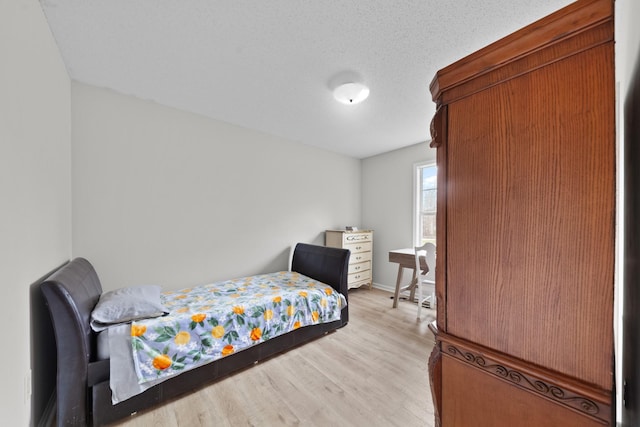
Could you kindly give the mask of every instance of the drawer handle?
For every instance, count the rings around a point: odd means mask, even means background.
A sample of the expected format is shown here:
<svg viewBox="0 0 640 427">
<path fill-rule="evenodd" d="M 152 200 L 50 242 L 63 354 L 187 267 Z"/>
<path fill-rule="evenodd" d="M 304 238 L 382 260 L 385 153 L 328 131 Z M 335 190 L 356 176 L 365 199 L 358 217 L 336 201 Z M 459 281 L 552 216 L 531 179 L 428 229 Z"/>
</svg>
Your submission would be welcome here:
<svg viewBox="0 0 640 427">
<path fill-rule="evenodd" d="M 358 249 L 358 250 L 363 248 L 361 246 L 357 246 L 356 249 Z"/>
<path fill-rule="evenodd" d="M 360 275 L 356 275 L 355 277 L 354 275 L 354 279 L 359 279 L 360 277 Z"/>
<path fill-rule="evenodd" d="M 358 270 L 362 267 L 358 266 L 354 268 L 356 269 L 354 270 Z"/>
</svg>

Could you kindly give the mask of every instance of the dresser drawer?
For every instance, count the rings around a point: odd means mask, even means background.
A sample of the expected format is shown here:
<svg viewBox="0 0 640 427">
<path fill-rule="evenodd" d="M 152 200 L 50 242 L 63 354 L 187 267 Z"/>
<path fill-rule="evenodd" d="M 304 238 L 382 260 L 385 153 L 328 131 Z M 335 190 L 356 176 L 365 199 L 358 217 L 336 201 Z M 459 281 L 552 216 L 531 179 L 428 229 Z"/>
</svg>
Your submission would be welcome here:
<svg viewBox="0 0 640 427">
<path fill-rule="evenodd" d="M 371 279 L 371 270 L 367 270 L 365 271 L 353 273 L 348 275 L 348 285 L 352 284 L 356 282 L 366 281 Z"/>
<path fill-rule="evenodd" d="M 370 252 L 372 249 L 372 242 L 356 242 L 358 243 L 353 243 L 345 245 L 343 247 L 350 250 L 352 255 L 351 256 L 356 253 L 363 252 Z"/>
<path fill-rule="evenodd" d="M 350 264 L 354 264 L 372 260 L 372 254 L 371 250 L 366 252 L 355 252 L 357 253 L 352 252 L 350 256 L 349 262 Z"/>
<path fill-rule="evenodd" d="M 348 274 L 356 273 L 359 272 L 363 272 L 367 270 L 371 270 L 371 264 L 370 260 L 365 262 L 355 263 L 350 263 L 348 267 Z"/>
</svg>

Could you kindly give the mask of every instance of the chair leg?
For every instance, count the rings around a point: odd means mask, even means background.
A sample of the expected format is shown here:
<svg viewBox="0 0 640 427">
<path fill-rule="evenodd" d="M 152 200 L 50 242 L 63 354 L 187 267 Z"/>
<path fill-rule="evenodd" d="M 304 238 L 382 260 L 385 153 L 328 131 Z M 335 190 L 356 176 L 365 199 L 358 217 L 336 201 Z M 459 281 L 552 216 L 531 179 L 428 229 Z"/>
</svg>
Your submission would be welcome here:
<svg viewBox="0 0 640 427">
<path fill-rule="evenodd" d="M 416 284 L 418 291 L 418 303 L 417 316 L 418 320 L 420 318 L 421 310 L 422 306 L 423 294 L 422 284 L 420 280 L 418 280 Z"/>
<path fill-rule="evenodd" d="M 410 290 L 409 299 L 409 301 L 413 301 L 415 297 L 415 293 L 417 284 L 417 275 L 415 270 L 414 268 L 412 276 L 412 280 L 409 286 Z"/>
</svg>

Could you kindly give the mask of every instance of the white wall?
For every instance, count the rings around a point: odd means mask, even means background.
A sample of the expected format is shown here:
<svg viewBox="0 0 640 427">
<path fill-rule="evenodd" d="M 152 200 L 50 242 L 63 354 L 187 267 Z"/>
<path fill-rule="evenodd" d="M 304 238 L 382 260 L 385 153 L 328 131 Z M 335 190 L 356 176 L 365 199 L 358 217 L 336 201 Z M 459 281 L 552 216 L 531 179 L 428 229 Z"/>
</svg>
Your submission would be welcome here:
<svg viewBox="0 0 640 427">
<path fill-rule="evenodd" d="M 156 283 L 171 289 L 208 281 L 286 269 L 291 245 L 297 241 L 324 244 L 324 229 L 357 223 L 360 219 L 360 160 L 314 148 L 110 91 L 74 82 L 72 86 L 73 158 L 73 256 L 85 256 L 93 262 L 106 290 L 136 283 Z"/>
<path fill-rule="evenodd" d="M 429 144 L 425 142 L 364 159 L 362 163 L 362 227 L 374 229 L 373 279 L 375 287 L 387 289 L 394 289 L 397 275 L 397 264 L 391 264 L 388 260 L 388 250 L 413 247 L 413 182 L 414 164 L 423 161 L 435 161 L 436 150 L 430 148 Z"/>
<path fill-rule="evenodd" d="M 2 327 L 0 407 L 0 420 L 3 425 L 24 426 L 30 422 L 30 399 L 25 396 L 25 382 L 30 374 L 29 307 L 29 285 L 69 258 L 71 249 L 70 116 L 70 81 L 38 2 L 34 0 L 1 0 L 0 5 L 0 224 L 0 316 Z"/>
<path fill-rule="evenodd" d="M 620 84 L 621 101 L 623 102 L 631 83 L 630 79 L 635 68 L 640 62 L 640 28 L 637 24 L 637 19 L 640 14 L 640 2 L 633 0 L 616 0 L 615 4 L 616 36 L 616 76 Z"/>
<path fill-rule="evenodd" d="M 637 24 L 637 18 L 640 14 L 640 3 L 636 0 L 616 0 L 615 5 L 616 35 L 616 79 L 618 86 L 617 118 L 618 122 L 617 132 L 618 144 L 618 154 L 623 153 L 625 144 L 638 143 L 638 141 L 625 141 L 624 128 L 625 130 L 624 115 L 625 101 L 629 98 L 634 71 L 640 66 L 640 29 Z M 620 422 L 624 416 L 622 409 L 623 382 L 622 375 L 623 347 L 622 343 L 623 329 L 622 302 L 624 298 L 623 291 L 623 237 L 625 233 L 623 221 L 623 209 L 625 201 L 620 197 L 618 201 L 617 213 L 618 223 L 617 256 L 615 306 L 615 334 L 617 402 L 617 417 Z M 618 173 L 619 196 L 623 195 L 622 180 L 624 163 L 619 158 L 617 174 Z M 636 404 L 638 400 L 634 395 L 631 406 L 633 411 L 632 418 L 637 417 L 637 411 Z M 628 372 L 632 372 L 632 369 L 627 368 Z M 627 351 L 635 351 L 633 348 Z M 629 379 L 635 381 L 634 377 Z"/>
</svg>

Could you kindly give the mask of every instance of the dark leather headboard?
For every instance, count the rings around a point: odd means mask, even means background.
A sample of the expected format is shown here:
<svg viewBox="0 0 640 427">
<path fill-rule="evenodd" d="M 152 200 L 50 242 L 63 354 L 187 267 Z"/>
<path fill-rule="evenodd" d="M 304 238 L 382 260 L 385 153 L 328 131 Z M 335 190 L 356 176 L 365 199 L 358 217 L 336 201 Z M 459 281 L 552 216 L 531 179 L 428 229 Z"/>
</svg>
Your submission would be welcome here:
<svg viewBox="0 0 640 427">
<path fill-rule="evenodd" d="M 94 360 L 96 351 L 94 334 L 90 328 L 90 315 L 103 291 L 97 275 L 91 264 L 86 259 L 76 258 L 42 283 L 41 288 L 50 311 L 58 348 L 57 391 L 57 418 L 73 425 L 86 425 L 87 382 L 89 361 Z"/>
<path fill-rule="evenodd" d="M 350 251 L 346 249 L 335 248 L 299 243 L 295 246 L 291 269 L 314 279 L 330 285 L 344 295 L 348 300 L 348 288 L 347 279 Z M 345 326 L 348 321 L 348 309 L 345 307 L 342 312 L 342 321 Z"/>
<path fill-rule="evenodd" d="M 292 269 L 314 279 L 325 283 L 331 285 L 341 292 L 346 293 L 347 289 L 347 278 L 346 273 L 350 254 L 349 250 L 336 248 L 318 246 L 302 243 L 298 243 L 295 248 L 292 263 Z"/>
</svg>

